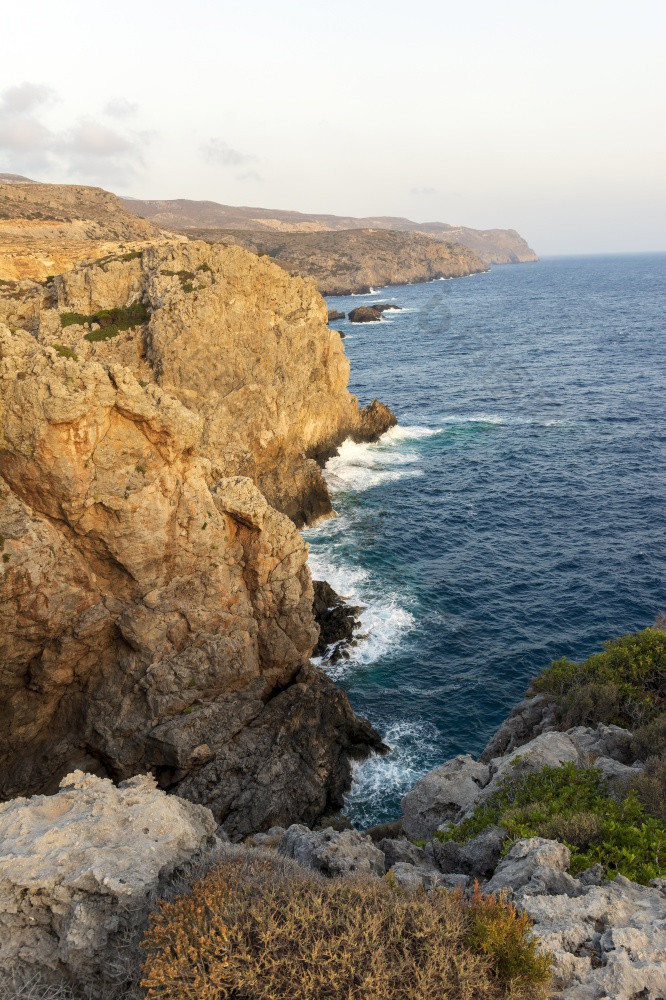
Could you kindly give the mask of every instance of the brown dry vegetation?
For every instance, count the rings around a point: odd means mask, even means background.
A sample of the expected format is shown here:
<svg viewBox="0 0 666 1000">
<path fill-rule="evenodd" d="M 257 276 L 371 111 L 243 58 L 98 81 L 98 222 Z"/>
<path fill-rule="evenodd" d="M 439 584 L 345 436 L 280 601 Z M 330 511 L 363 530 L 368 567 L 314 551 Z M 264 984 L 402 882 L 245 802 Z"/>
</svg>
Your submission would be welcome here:
<svg viewBox="0 0 666 1000">
<path fill-rule="evenodd" d="M 286 874 L 279 860 L 259 854 L 227 859 L 192 886 L 192 891 L 163 906 L 151 922 L 144 944 L 148 951 L 142 984 L 151 1000 L 314 1000 L 483 1000 L 533 1000 L 545 996 L 545 985 L 550 977 L 548 958 L 537 954 L 525 916 L 519 916 L 513 906 L 476 892 L 470 901 L 455 893 L 404 894 L 387 880 L 325 880 L 308 871 Z"/>
</svg>

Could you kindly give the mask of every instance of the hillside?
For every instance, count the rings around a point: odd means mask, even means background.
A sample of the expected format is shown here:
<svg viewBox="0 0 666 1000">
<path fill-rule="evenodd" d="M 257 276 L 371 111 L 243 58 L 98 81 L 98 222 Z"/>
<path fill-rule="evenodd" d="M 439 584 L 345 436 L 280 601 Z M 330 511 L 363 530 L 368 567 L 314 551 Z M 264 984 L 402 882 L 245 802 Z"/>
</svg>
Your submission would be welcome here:
<svg viewBox="0 0 666 1000">
<path fill-rule="evenodd" d="M 314 278 L 321 294 L 328 295 L 364 292 L 373 286 L 422 282 L 441 278 L 458 277 L 487 270 L 487 265 L 467 247 L 457 243 L 444 243 L 426 235 L 379 230 L 350 229 L 341 231 L 272 233 L 237 230 L 191 230 L 188 235 L 209 241 L 240 245 L 256 253 L 269 256 L 291 273 Z"/>
<path fill-rule="evenodd" d="M 402 217 L 368 217 L 360 218 L 322 214 L 307 214 L 298 212 L 249 207 L 233 207 L 210 201 L 199 201 L 187 199 L 161 200 L 144 200 L 123 198 L 122 202 L 127 210 L 166 228 L 182 230 L 223 229 L 275 232 L 299 232 L 386 229 L 398 232 L 417 232 L 443 240 L 459 243 L 475 252 L 487 264 L 509 263 L 538 260 L 537 256 L 524 239 L 514 230 L 495 229 L 479 230 L 439 222 L 417 223 Z"/>
<path fill-rule="evenodd" d="M 0 279 L 15 280 L 26 278 L 41 280 L 50 275 L 60 273 L 83 261 L 115 253 L 133 251 L 150 241 L 162 238 L 162 232 L 154 223 L 143 220 L 128 212 L 116 196 L 99 188 L 76 185 L 42 184 L 14 175 L 1 175 L 0 180 Z"/>
</svg>

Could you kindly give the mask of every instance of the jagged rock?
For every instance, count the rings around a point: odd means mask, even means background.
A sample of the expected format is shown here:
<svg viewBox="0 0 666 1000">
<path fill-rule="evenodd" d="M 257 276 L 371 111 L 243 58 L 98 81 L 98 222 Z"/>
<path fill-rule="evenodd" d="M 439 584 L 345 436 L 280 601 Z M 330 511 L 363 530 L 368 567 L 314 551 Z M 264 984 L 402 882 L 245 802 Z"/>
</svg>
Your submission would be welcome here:
<svg viewBox="0 0 666 1000">
<path fill-rule="evenodd" d="M 119 780 L 150 770 L 162 786 L 205 803 L 234 838 L 301 819 L 310 822 L 339 803 L 350 772 L 347 753 L 360 754 L 366 737 L 380 750 L 378 735 L 354 717 L 345 696 L 307 662 L 317 638 L 306 546 L 292 522 L 331 507 L 318 464 L 307 454 L 332 448 L 350 433 L 361 433 L 368 420 L 346 388 L 348 365 L 338 338 L 326 328 L 326 306 L 311 285 L 240 249 L 173 243 L 147 247 L 141 254 L 75 269 L 44 286 L 23 282 L 17 295 L 0 293 L 0 536 L 0 661 L 3 665 L 0 712 L 0 797 L 55 790 L 62 775 L 77 767 Z M 102 309 L 122 309 L 139 301 L 150 318 L 108 340 L 91 342 L 81 321 L 60 327 L 61 312 L 90 316 Z"/>
<path fill-rule="evenodd" d="M 349 321 L 353 323 L 360 323 L 377 322 L 381 320 L 381 312 L 377 309 L 371 306 L 360 306 L 350 311 L 348 315 Z"/>
<path fill-rule="evenodd" d="M 354 830 L 348 830 L 339 832 L 329 828 L 320 832 L 313 831 L 302 825 L 291 825 L 278 845 L 278 853 L 332 877 L 353 874 L 369 874 L 382 875 L 385 870 L 385 861 L 383 853 L 373 844 L 370 838 Z"/>
<path fill-rule="evenodd" d="M 479 758 L 480 762 L 487 763 L 494 758 L 510 753 L 517 748 L 528 742 L 551 726 L 554 721 L 554 709 L 543 694 L 527 697 L 514 708 L 495 733 Z"/>
<path fill-rule="evenodd" d="M 631 746 L 633 735 L 630 731 L 615 725 L 598 724 L 595 728 L 580 726 L 567 730 L 566 734 L 572 741 L 577 748 L 581 757 L 587 757 L 591 763 L 595 763 L 595 758 L 609 758 L 629 766 L 633 761 Z"/>
<path fill-rule="evenodd" d="M 350 605 L 340 597 L 326 581 L 313 581 L 314 594 L 313 611 L 315 619 L 320 629 L 319 638 L 312 655 L 320 657 L 326 656 L 327 662 L 334 663 L 348 655 L 348 647 L 353 644 L 354 632 L 360 627 L 359 614 L 362 608 Z"/>
<path fill-rule="evenodd" d="M 437 867 L 444 873 L 461 873 L 480 878 L 489 878 L 494 871 L 500 858 L 503 845 L 507 837 L 507 833 L 502 827 L 490 826 L 478 836 L 465 843 L 459 843 L 453 840 L 441 841 L 434 839 L 429 846 L 429 850 Z"/>
<path fill-rule="evenodd" d="M 402 822 L 404 830 L 408 837 L 415 839 L 429 839 L 439 827 L 473 808 L 482 788 L 489 780 L 491 772 L 488 766 L 477 762 L 469 755 L 460 755 L 431 771 L 418 781 L 402 800 L 403 817 Z"/>
<path fill-rule="evenodd" d="M 580 892 L 573 897 L 566 894 L 531 894 L 527 888 L 517 894 L 517 901 L 534 922 L 534 932 L 540 940 L 540 948 L 553 953 L 554 995 L 563 1000 L 595 1000 L 600 997 L 609 1000 L 661 1000 L 666 994 L 666 893 L 659 889 L 640 886 L 618 875 L 611 883 L 585 885 L 579 880 Z"/>
<path fill-rule="evenodd" d="M 371 403 L 360 409 L 358 416 L 358 429 L 351 433 L 352 440 L 359 442 L 368 441 L 373 442 L 377 440 L 388 430 L 397 424 L 397 419 L 390 409 L 375 398 Z"/>
<path fill-rule="evenodd" d="M 369 835 L 375 844 L 386 838 L 391 839 L 404 839 L 404 833 L 401 819 L 387 822 L 365 829 L 364 834 Z"/>
<path fill-rule="evenodd" d="M 373 309 L 381 314 L 386 311 L 401 311 L 402 307 L 392 303 L 375 304 L 371 305 Z"/>
<path fill-rule="evenodd" d="M 210 843 L 216 825 L 212 814 L 206 809 L 159 791 L 150 776 L 137 776 L 115 787 L 111 781 L 77 771 L 64 778 L 56 795 L 16 799 L 0 805 L 0 931 L 0 972 L 29 980 L 34 976 L 70 980 L 80 985 L 91 980 L 103 981 L 111 968 L 114 949 L 122 948 L 124 935 L 141 924 L 162 882 L 177 868 Z"/>
<path fill-rule="evenodd" d="M 528 884 L 537 871 L 546 869 L 564 872 L 570 864 L 571 856 L 569 849 L 557 841 L 537 837 L 517 841 L 497 867 L 493 877 L 485 887 L 485 892 L 492 893 L 505 889 L 509 889 L 515 892 Z"/>
<path fill-rule="evenodd" d="M 331 309 L 333 310 L 328 310 L 328 322 L 344 319 L 346 315 L 345 313 L 335 309 Z"/>
<path fill-rule="evenodd" d="M 244 844 L 251 847 L 267 849 L 276 849 L 285 833 L 285 828 L 276 826 L 271 828 L 267 831 L 262 833 L 257 833 L 245 838 Z"/>
<path fill-rule="evenodd" d="M 398 863 L 404 863 L 417 866 L 422 866 L 426 865 L 426 854 L 424 850 L 405 838 L 397 839 L 384 838 L 378 842 L 378 847 L 385 855 L 387 870 Z"/>
</svg>

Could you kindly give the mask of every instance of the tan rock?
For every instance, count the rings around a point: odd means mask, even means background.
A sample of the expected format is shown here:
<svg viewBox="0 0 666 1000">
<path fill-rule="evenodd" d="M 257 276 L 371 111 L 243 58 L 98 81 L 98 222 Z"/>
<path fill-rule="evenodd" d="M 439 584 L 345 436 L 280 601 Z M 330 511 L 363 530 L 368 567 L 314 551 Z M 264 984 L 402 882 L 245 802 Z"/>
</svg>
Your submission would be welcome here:
<svg viewBox="0 0 666 1000">
<path fill-rule="evenodd" d="M 319 466 L 307 456 L 330 448 L 349 433 L 377 433 L 377 419 L 362 416 L 346 388 L 348 365 L 339 340 L 326 327 L 326 308 L 313 286 L 239 249 L 177 244 L 147 248 L 141 257 L 77 269 L 52 281 L 49 291 L 26 283 L 19 294 L 0 297 L 0 404 L 1 648 L 0 795 L 53 790 L 62 775 L 76 766 L 120 779 L 151 769 L 164 787 L 187 787 L 189 796 L 208 803 L 236 836 L 248 832 L 246 821 L 265 825 L 315 819 L 331 794 L 339 799 L 350 772 L 346 753 L 378 738 L 354 717 L 345 698 L 331 700 L 329 682 L 305 665 L 317 638 L 306 546 L 284 509 L 298 521 L 330 509 Z M 86 322 L 61 327 L 60 314 L 124 308 L 140 300 L 149 308 L 150 320 L 107 340 L 89 341 Z M 304 717 L 294 726 L 294 699 L 299 692 L 321 724 L 316 733 Z M 263 775 L 281 738 L 280 778 L 268 784 Z M 307 730 L 310 747 L 291 754 Z M 270 725 L 272 741 L 260 732 Z"/>
</svg>

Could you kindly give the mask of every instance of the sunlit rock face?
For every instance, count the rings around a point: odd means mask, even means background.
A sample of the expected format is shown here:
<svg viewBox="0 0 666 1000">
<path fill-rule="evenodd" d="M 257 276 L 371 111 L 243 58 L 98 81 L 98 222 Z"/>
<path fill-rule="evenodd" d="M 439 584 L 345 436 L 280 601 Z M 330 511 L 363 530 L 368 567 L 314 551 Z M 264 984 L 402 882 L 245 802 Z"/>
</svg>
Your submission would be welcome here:
<svg viewBox="0 0 666 1000">
<path fill-rule="evenodd" d="M 326 328 L 326 306 L 312 285 L 240 249 L 173 243 L 69 272 L 44 285 L 24 282 L 0 298 L 0 530 L 2 541 L 0 625 L 0 795 L 54 790 L 61 776 L 76 767 L 119 780 L 150 769 L 162 784 L 207 804 L 234 835 L 300 818 L 309 821 L 338 801 L 349 778 L 349 756 L 378 741 L 371 728 L 354 717 L 346 699 L 307 660 L 317 639 L 306 547 L 295 525 L 331 511 L 318 463 L 343 437 L 379 434 L 378 409 L 361 411 L 346 387 L 348 367 L 339 336 Z"/>
</svg>

